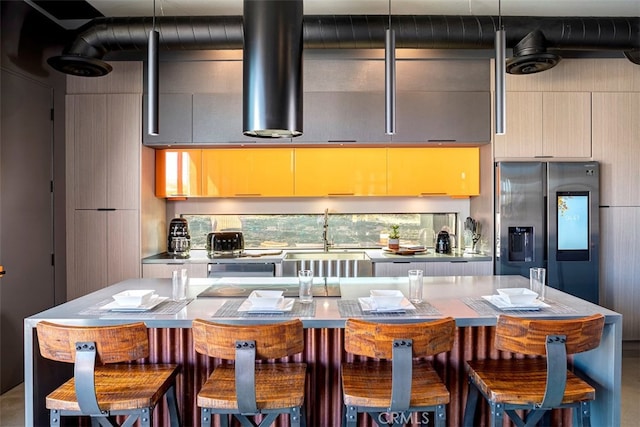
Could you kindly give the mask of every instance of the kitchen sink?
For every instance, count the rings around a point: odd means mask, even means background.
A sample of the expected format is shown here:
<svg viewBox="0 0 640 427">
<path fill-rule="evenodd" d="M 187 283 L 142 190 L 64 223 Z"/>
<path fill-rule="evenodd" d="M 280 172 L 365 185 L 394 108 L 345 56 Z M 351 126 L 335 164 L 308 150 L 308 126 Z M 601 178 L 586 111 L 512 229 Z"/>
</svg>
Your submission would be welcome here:
<svg viewBox="0 0 640 427">
<path fill-rule="evenodd" d="M 342 250 L 338 251 L 321 252 L 301 251 L 295 251 L 287 252 L 284 257 L 282 263 L 282 272 L 283 276 L 297 276 L 297 272 L 302 269 L 309 269 L 314 271 L 314 276 L 319 277 L 368 277 L 372 276 L 372 262 L 365 252 L 361 251 L 349 251 Z"/>
<path fill-rule="evenodd" d="M 288 260 L 369 260 L 369 259 L 365 252 L 339 251 L 333 252 L 287 252 L 283 259 Z"/>
</svg>

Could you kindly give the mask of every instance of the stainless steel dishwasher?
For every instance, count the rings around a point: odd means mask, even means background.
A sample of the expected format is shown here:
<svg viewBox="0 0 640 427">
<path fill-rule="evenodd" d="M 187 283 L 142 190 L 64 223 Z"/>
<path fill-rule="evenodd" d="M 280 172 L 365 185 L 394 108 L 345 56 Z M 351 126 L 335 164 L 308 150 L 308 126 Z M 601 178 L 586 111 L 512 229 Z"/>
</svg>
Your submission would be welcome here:
<svg viewBox="0 0 640 427">
<path fill-rule="evenodd" d="M 209 263 L 207 277 L 211 278 L 218 277 L 271 277 L 275 276 L 275 263 Z"/>
</svg>

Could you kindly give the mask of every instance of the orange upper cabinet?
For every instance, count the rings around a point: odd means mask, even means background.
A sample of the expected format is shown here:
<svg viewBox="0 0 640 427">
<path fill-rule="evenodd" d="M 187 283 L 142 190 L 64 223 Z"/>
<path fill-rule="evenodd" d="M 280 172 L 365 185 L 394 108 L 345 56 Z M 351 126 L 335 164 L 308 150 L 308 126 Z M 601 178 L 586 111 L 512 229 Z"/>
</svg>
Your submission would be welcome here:
<svg viewBox="0 0 640 427">
<path fill-rule="evenodd" d="M 387 194 L 391 196 L 442 195 L 457 197 L 479 195 L 479 147 L 441 148 L 417 147 L 415 148 L 388 148 L 388 157 Z"/>
<path fill-rule="evenodd" d="M 386 148 L 295 148 L 295 196 L 383 196 L 387 194 L 387 169 Z"/>
<path fill-rule="evenodd" d="M 155 192 L 157 197 L 193 197 L 202 195 L 201 162 L 201 149 L 167 149 L 165 150 L 156 150 L 156 187 Z"/>
<path fill-rule="evenodd" d="M 202 161 L 203 196 L 208 197 L 281 197 L 293 195 L 294 183 L 293 173 L 294 169 L 294 150 L 290 148 L 240 148 L 236 149 L 204 149 Z"/>
</svg>

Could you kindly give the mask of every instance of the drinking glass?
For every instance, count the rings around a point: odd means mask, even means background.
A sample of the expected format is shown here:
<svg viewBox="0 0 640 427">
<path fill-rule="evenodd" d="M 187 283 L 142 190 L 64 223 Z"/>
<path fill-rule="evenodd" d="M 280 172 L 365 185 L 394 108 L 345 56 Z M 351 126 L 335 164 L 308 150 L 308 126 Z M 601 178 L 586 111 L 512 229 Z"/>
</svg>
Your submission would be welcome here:
<svg viewBox="0 0 640 427">
<path fill-rule="evenodd" d="M 301 303 L 311 303 L 313 298 L 312 286 L 313 284 L 313 270 L 299 270 L 298 274 L 299 280 L 299 299 Z"/>
<path fill-rule="evenodd" d="M 418 303 L 422 302 L 423 298 L 423 270 L 408 270 L 409 286 L 409 298 L 410 302 L 414 303 Z"/>
<path fill-rule="evenodd" d="M 530 289 L 538 294 L 538 299 L 544 302 L 545 298 L 545 293 L 546 287 L 545 283 L 546 277 L 546 268 L 530 268 Z"/>
<path fill-rule="evenodd" d="M 188 278 L 186 269 L 172 271 L 172 300 L 177 301 L 186 300 L 186 291 Z"/>
</svg>

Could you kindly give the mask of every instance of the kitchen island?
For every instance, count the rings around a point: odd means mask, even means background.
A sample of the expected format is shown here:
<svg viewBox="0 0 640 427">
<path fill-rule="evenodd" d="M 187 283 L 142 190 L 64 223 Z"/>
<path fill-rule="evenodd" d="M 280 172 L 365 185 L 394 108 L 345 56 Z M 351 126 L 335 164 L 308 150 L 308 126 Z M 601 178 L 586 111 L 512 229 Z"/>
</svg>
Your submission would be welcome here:
<svg viewBox="0 0 640 427">
<path fill-rule="evenodd" d="M 460 425 L 466 396 L 465 360 L 507 357 L 491 348 L 493 328 L 501 311 L 481 297 L 495 295 L 497 288 L 528 287 L 528 279 L 518 276 L 445 276 L 424 278 L 424 302 L 403 314 L 367 314 L 359 309 L 356 298 L 368 296 L 371 289 L 398 289 L 407 294 L 409 280 L 405 277 L 348 278 L 316 278 L 314 284 L 322 295 L 322 290 L 338 286 L 340 296 L 316 296 L 312 305 L 302 306 L 295 300 L 293 313 L 260 315 L 238 312 L 237 308 L 244 299 L 236 297 L 197 297 L 205 291 L 216 287 L 241 289 L 248 286 L 269 288 L 294 289 L 298 279 L 285 277 L 263 278 L 230 278 L 190 279 L 187 302 L 179 303 L 168 301 L 147 312 L 133 313 L 111 312 L 100 308 L 110 301 L 113 294 L 130 289 L 153 289 L 163 298 L 171 295 L 170 279 L 138 279 L 124 281 L 35 315 L 25 319 L 25 412 L 27 426 L 48 424 L 48 417 L 43 398 L 53 388 L 71 375 L 71 368 L 40 358 L 34 326 L 41 320 L 77 325 L 97 325 L 143 321 L 149 329 L 151 351 L 150 362 L 180 363 L 183 368 L 178 380 L 178 397 L 184 425 L 198 425 L 198 410 L 195 404 L 195 396 L 204 380 L 214 367 L 214 362 L 196 354 L 192 347 L 190 325 L 195 317 L 236 324 L 285 320 L 291 316 L 301 317 L 305 328 L 305 349 L 300 358 L 309 365 L 306 408 L 309 425 L 338 425 L 342 408 L 339 384 L 341 360 L 349 360 L 343 353 L 343 329 L 346 318 L 351 317 L 394 322 L 412 322 L 449 316 L 456 318 L 457 331 L 453 351 L 435 357 L 434 364 L 453 396 L 447 410 L 448 425 Z M 565 318 L 601 313 L 605 316 L 605 329 L 598 349 L 574 356 L 574 367 L 596 380 L 596 399 L 592 407 L 592 425 L 619 425 L 620 417 L 622 315 L 554 289 L 549 288 L 546 302 L 550 306 L 536 311 L 516 311 L 511 314 L 544 318 Z M 554 417 L 570 420 L 570 412 L 564 410 L 554 413 Z"/>
</svg>

